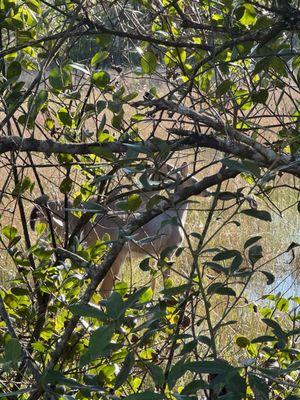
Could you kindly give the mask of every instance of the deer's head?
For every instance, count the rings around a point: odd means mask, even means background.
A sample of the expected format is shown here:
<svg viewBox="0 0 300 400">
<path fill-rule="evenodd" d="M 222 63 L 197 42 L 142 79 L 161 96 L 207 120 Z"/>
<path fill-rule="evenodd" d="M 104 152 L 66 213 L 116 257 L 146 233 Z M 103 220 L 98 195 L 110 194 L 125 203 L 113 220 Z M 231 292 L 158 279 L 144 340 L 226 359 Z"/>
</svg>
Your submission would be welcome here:
<svg viewBox="0 0 300 400">
<path fill-rule="evenodd" d="M 179 169 L 178 174 L 179 175 L 177 179 L 178 183 L 176 186 L 175 191 L 176 193 L 185 188 L 186 187 L 193 186 L 199 182 L 199 180 L 194 176 L 189 176 L 190 170 L 190 168 L 187 162 L 183 162 Z M 204 197 L 208 197 L 211 196 L 211 192 L 207 190 L 205 190 L 200 193 L 200 196 Z"/>
</svg>

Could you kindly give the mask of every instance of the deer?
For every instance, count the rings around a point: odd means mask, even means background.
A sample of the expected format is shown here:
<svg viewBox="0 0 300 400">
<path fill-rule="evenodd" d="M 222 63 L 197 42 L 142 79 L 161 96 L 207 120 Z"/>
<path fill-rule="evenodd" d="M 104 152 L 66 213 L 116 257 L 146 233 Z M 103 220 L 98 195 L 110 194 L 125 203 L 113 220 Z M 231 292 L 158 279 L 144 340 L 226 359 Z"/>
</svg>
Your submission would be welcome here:
<svg viewBox="0 0 300 400">
<path fill-rule="evenodd" d="M 123 264 L 128 256 L 131 255 L 135 258 L 147 255 L 157 259 L 163 250 L 170 249 L 168 256 L 170 260 L 184 239 L 184 227 L 186 223 L 189 201 L 188 201 L 167 209 L 134 232 L 129 241 L 126 242 L 116 258 L 110 270 L 104 279 L 101 286 L 100 291 L 102 298 L 107 298 L 110 294 Z M 93 223 L 89 221 L 83 228 L 82 235 L 87 245 L 93 245 L 97 240 L 102 239 L 105 234 L 109 235 L 111 241 L 117 241 L 122 230 L 125 226 L 127 222 L 125 212 L 116 213 L 115 208 L 115 204 L 109 202 L 108 207 L 110 211 L 104 215 L 98 215 Z M 164 176 L 175 176 L 175 183 L 174 196 L 187 186 L 191 186 L 198 182 L 197 178 L 193 176 L 189 176 L 189 166 L 185 161 L 178 170 L 179 171 L 174 173 L 174 167 L 167 163 L 158 171 L 167 174 Z M 52 224 L 55 231 L 58 235 L 63 236 L 65 229 L 65 214 L 64 203 L 59 201 L 47 202 L 47 210 L 52 214 Z M 32 229 L 35 230 L 35 222 L 38 220 L 42 222 L 47 223 L 46 207 L 36 206 L 31 210 L 30 224 Z M 70 213 L 68 219 L 70 233 L 79 222 L 79 218 Z M 169 277 L 170 269 L 163 272 L 163 282 Z M 200 196 L 207 197 L 213 195 L 207 190 L 200 193 Z M 149 194 L 144 193 L 141 198 L 144 200 L 149 200 Z M 155 279 L 153 279 L 151 285 L 153 291 L 155 288 Z M 170 220 L 177 221 L 175 225 L 168 223 Z M 130 215 L 129 221 L 135 217 Z"/>
</svg>

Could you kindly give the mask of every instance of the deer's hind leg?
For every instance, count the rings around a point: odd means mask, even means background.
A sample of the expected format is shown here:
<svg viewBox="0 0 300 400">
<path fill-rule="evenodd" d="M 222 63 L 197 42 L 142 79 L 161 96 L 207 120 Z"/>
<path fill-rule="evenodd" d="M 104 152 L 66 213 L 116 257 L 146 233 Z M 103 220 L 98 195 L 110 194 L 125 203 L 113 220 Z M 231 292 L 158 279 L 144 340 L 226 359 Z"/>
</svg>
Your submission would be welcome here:
<svg viewBox="0 0 300 400">
<path fill-rule="evenodd" d="M 110 269 L 106 275 L 103 281 L 100 289 L 100 293 L 102 297 L 102 298 L 106 298 L 110 295 L 114 285 L 114 283 L 126 258 L 128 253 L 128 248 L 126 244 L 121 250 L 119 253 Z"/>
</svg>

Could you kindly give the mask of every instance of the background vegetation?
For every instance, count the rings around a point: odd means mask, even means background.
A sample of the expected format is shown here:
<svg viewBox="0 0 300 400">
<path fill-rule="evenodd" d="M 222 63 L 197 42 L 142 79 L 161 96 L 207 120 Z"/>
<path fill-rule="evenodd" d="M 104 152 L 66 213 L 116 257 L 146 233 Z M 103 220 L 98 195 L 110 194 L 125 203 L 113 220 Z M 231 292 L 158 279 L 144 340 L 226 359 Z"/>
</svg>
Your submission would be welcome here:
<svg viewBox="0 0 300 400">
<path fill-rule="evenodd" d="M 185 0 L 0 0 L 1 121 L 0 152 L 1 183 L 0 250 L 1 283 L 0 302 L 0 399 L 104 399 L 155 400 L 218 399 L 299 399 L 299 270 L 299 188 L 300 162 L 299 115 L 300 65 L 299 38 L 300 20 L 299 1 Z M 188 202 L 190 209 L 186 225 L 177 218 L 163 221 L 172 236 L 180 223 L 185 238 L 172 260 L 168 257 L 175 249 L 165 248 L 161 253 L 127 261 L 110 297 L 102 300 L 98 289 L 123 246 L 134 241 L 133 232 L 172 207 L 179 211 Z M 107 213 L 112 202 L 116 202 L 116 210 L 127 222 L 114 242 L 106 235 L 89 245 L 79 235 L 86 224 Z M 29 229 L 30 212 L 36 203 L 46 208 L 48 199 L 64 203 L 66 222 L 75 214 L 79 219 L 74 232 L 67 223 L 61 236 L 53 228 L 53 215 L 46 211 L 49 224 L 37 223 L 34 232 Z M 184 160 L 189 165 L 190 174 L 199 181 L 178 191 L 180 166 Z M 174 167 L 173 173 L 156 177 L 167 163 Z M 196 195 L 208 188 L 212 196 L 203 199 Z M 171 269 L 170 278 L 163 282 L 162 273 Z M 158 279 L 155 292 L 151 288 L 151 279 Z"/>
</svg>

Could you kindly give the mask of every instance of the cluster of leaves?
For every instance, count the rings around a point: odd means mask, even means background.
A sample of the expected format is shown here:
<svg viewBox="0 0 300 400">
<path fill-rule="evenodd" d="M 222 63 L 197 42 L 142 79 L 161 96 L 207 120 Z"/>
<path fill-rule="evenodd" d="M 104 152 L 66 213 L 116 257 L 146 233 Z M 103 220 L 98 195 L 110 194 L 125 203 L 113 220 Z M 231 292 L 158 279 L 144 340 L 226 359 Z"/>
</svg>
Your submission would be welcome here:
<svg viewBox="0 0 300 400">
<path fill-rule="evenodd" d="M 295 30 L 300 23 L 297 1 L 195 1 L 177 0 L 87 1 L 0 0 L 1 109 L 4 116 L 0 124 L 4 140 L 18 135 L 22 140 L 30 134 L 32 148 L 45 155 L 42 164 L 28 149 L 4 150 L 0 141 L 1 164 L 8 172 L 0 197 L 6 197 L 5 209 L 17 204 L 22 227 L 1 221 L 0 244 L 11 258 L 15 271 L 14 277 L 0 290 L 0 376 L 1 398 L 78 400 L 106 398 L 135 400 L 160 399 L 196 400 L 200 396 L 213 399 L 278 399 L 295 400 L 299 398 L 299 298 L 273 294 L 266 297 L 257 305 L 246 299 L 249 282 L 258 275 L 270 287 L 277 278 L 264 267 L 262 237 L 254 233 L 245 243 L 243 249 L 210 246 L 210 240 L 233 224 L 238 228 L 243 216 L 255 222 L 272 223 L 272 213 L 258 208 L 252 193 L 273 207 L 270 197 L 285 170 L 299 178 L 299 84 L 300 80 L 299 35 Z M 222 171 L 232 171 L 242 177 L 237 190 L 221 191 L 222 180 L 214 182 L 213 201 L 202 228 L 185 236 L 189 245 L 176 249 L 175 258 L 187 252 L 187 262 L 179 283 L 168 279 L 162 292 L 154 294 L 149 286 L 133 287 L 120 280 L 108 299 L 103 300 L 97 292 L 99 282 L 94 279 L 113 254 L 115 244 L 107 236 L 90 246 L 70 240 L 68 227 L 63 238 L 43 224 L 37 224 L 38 240 L 29 234 L 24 204 L 36 194 L 52 196 L 55 185 L 67 207 L 73 199 L 72 213 L 81 216 L 83 207 L 92 220 L 106 209 L 90 199 L 91 195 L 112 199 L 118 211 L 127 213 L 130 222 L 141 209 L 151 212 L 164 197 L 156 194 L 143 207 L 143 193 L 162 189 L 158 181 L 149 177 L 148 170 L 186 150 L 190 151 L 195 173 L 203 167 L 201 146 L 218 150 L 218 157 L 207 155 L 205 168 L 209 176 L 219 161 Z M 156 267 L 151 256 L 142 261 L 139 268 L 156 276 L 173 265 L 167 258 L 174 248 L 159 253 Z M 254 318 L 259 331 L 247 334 L 237 319 L 231 319 L 246 300 L 249 319 Z M 42 168 L 57 166 L 63 177 L 56 186 L 53 172 L 46 177 Z M 53 155 L 48 147 L 54 143 L 68 146 L 69 150 Z M 175 188 L 174 178 L 162 182 L 166 197 Z M 115 65 L 116 41 L 122 54 L 123 65 Z M 80 55 L 77 42 L 88 43 L 92 36 L 92 45 Z M 210 231 L 213 219 L 224 218 L 221 228 Z M 178 226 L 178 217 L 164 222 L 174 228 Z M 126 76 L 135 78 L 134 87 L 128 87 Z M 143 94 L 135 89 L 142 80 Z M 58 256 L 58 250 L 64 250 L 64 257 Z M 66 221 L 71 211 L 66 210 Z"/>
<path fill-rule="evenodd" d="M 204 290 L 197 276 L 189 283 L 178 286 L 170 286 L 161 292 L 158 301 L 154 301 L 152 290 L 147 286 L 132 292 L 124 281 L 117 283 L 114 291 L 107 300 L 101 300 L 98 294 L 94 294 L 89 304 L 78 302 L 78 297 L 87 284 L 87 270 L 79 263 L 68 261 L 54 265 L 51 259 L 53 252 L 36 245 L 30 249 L 38 265 L 34 273 L 36 279 L 43 283 L 42 292 L 52 295 L 46 320 L 37 339 L 32 336 L 30 327 L 35 325 L 37 318 L 34 295 L 28 288 L 27 280 L 30 269 L 30 260 L 16 248 L 20 237 L 15 228 L 5 227 L 2 231 L 8 242 L 8 248 L 19 268 L 19 278 L 12 281 L 9 289 L 2 293 L 1 310 L 5 308 L 18 336 L 6 331 L 7 319 L 1 322 L 1 343 L 3 350 L 1 365 L 2 382 L 11 388 L 18 387 L 13 378 L 25 367 L 28 351 L 39 370 L 51 360 L 56 344 L 73 316 L 80 318 L 80 323 L 68 339 L 61 355 L 61 364 L 59 368 L 43 370 L 37 383 L 42 390 L 61 399 L 96 399 L 103 396 L 131 399 L 197 399 L 200 390 L 209 396 L 227 393 L 225 398 L 236 399 L 257 397 L 266 399 L 275 395 L 279 398 L 296 399 L 295 389 L 299 383 L 299 361 L 297 345 L 300 300 L 296 297 L 288 299 L 278 295 L 268 295 L 269 306 L 249 304 L 250 312 L 259 317 L 265 334 L 257 337 L 236 336 L 234 345 L 242 357 L 233 364 L 220 358 L 210 358 L 215 350 L 217 337 L 226 326 L 234 325 L 237 321 L 226 320 L 223 315 L 215 321 L 211 332 L 203 309 L 194 306 L 200 297 L 206 304 L 211 319 L 214 306 L 225 297 L 231 306 L 238 301 L 239 295 L 228 285 L 230 277 L 247 277 L 254 271 L 238 268 L 244 257 L 236 250 L 218 250 L 210 262 L 206 262 L 205 269 L 209 268 L 227 277 L 223 283 L 209 283 Z M 255 244 L 260 237 L 249 238 L 244 247 L 253 266 L 261 258 Z M 100 256 L 106 250 L 103 242 L 79 253 L 90 261 Z M 26 399 L 36 390 L 34 385 L 12 390 L 1 396 L 9 398 L 16 396 Z"/>
</svg>

